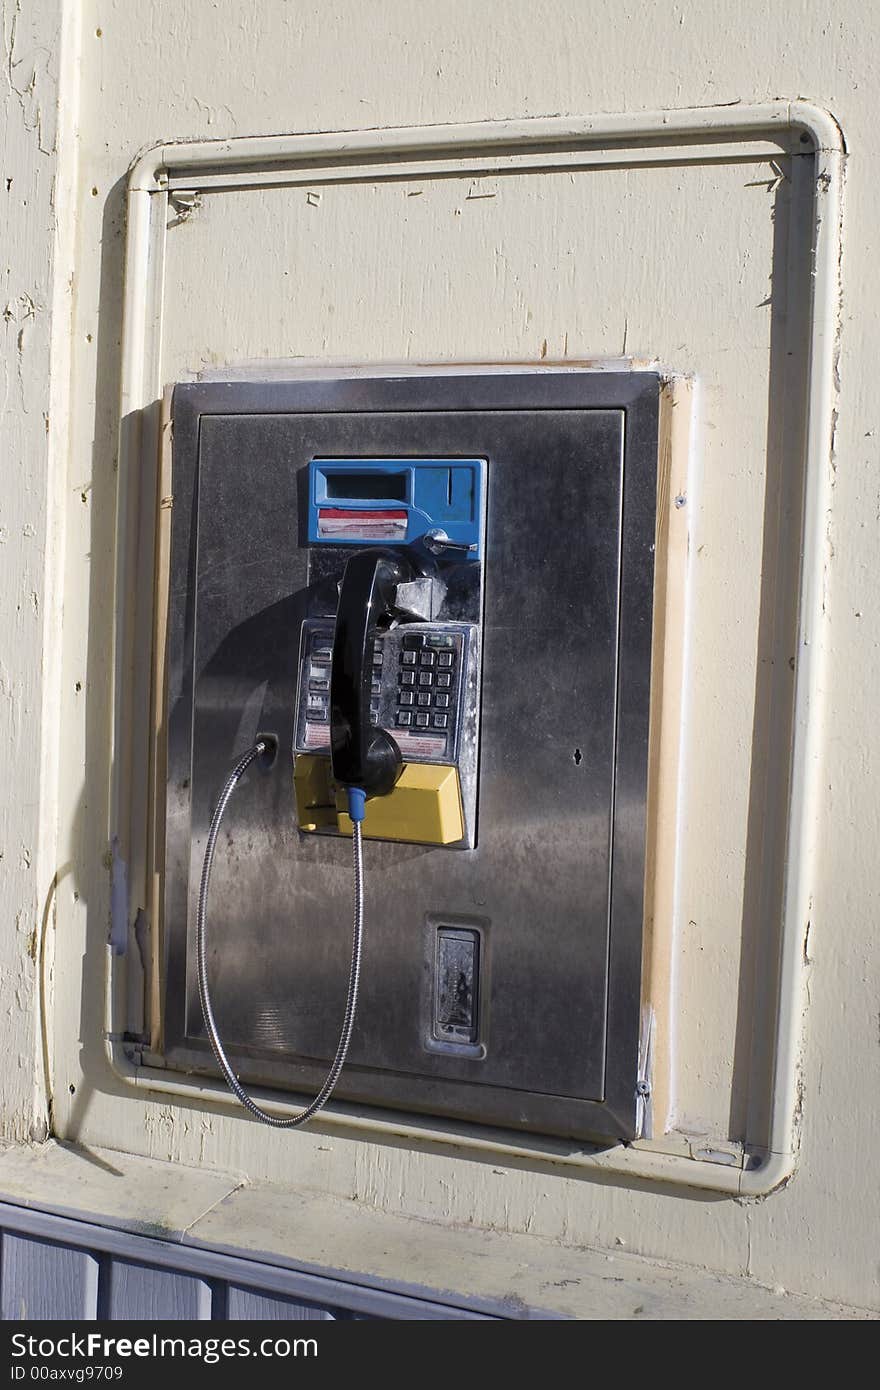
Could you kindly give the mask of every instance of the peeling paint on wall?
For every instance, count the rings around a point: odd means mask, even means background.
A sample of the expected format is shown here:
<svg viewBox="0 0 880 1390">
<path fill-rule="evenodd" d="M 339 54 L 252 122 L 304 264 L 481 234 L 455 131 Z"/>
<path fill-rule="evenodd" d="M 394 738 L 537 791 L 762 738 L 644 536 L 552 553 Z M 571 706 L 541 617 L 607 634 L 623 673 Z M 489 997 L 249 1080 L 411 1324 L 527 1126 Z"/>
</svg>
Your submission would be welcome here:
<svg viewBox="0 0 880 1390">
<path fill-rule="evenodd" d="M 0 933 L 0 971 L 7 999 L 4 1050 L 17 1061 L 5 1074 L 0 1134 L 22 1141 L 47 1133 L 40 1041 L 38 983 L 42 896 L 53 875 L 56 789 L 45 781 L 59 719 L 46 723 L 44 711 L 55 703 L 50 678 L 59 643 L 51 637 L 52 656 L 44 651 L 56 617 L 45 578 L 59 562 L 53 535 L 54 440 L 51 434 L 52 362 L 51 311 L 55 290 L 53 271 L 59 229 L 57 135 L 59 49 L 63 16 L 61 3 L 2 0 L 3 48 L 0 127 L 3 133 L 0 196 L 0 275 L 0 413 L 3 423 L 5 485 L 0 503 L 0 541 L 3 545 L 4 579 L 0 592 L 0 779 L 7 792 L 0 804 L 0 910 L 17 931 Z"/>
<path fill-rule="evenodd" d="M 880 451 L 870 404 L 880 337 L 872 247 L 880 209 L 873 145 L 880 60 L 875 21 L 853 0 L 839 4 L 833 32 L 749 0 L 737 7 L 683 0 L 672 9 L 560 3 L 554 26 L 533 4 L 510 0 L 503 27 L 463 0 L 421 9 L 390 0 L 380 24 L 351 1 L 249 9 L 229 0 L 209 8 L 157 0 L 145 11 L 119 0 L 83 3 L 82 144 L 76 275 L 64 264 L 62 289 L 75 313 L 70 421 L 49 402 L 50 330 L 60 291 L 49 275 L 63 204 L 56 99 L 63 6 L 3 0 L 5 179 L 0 185 L 0 243 L 11 248 L 0 289 L 4 431 L 17 485 L 0 499 L 0 553 L 11 584 L 0 587 L 0 756 L 16 802 L 0 804 L 0 901 L 12 930 L 0 935 L 3 1037 L 12 1064 L 4 1090 L 3 1132 L 26 1139 L 45 1112 L 35 1033 L 35 931 L 58 865 L 59 964 L 54 1017 L 58 1132 L 89 1142 L 275 1181 L 291 1179 L 372 1207 L 495 1230 L 526 1231 L 571 1245 L 620 1246 L 863 1304 L 878 1300 L 875 1241 L 864 1213 L 877 1199 L 862 1156 L 877 1144 L 877 1110 L 863 1103 L 880 1079 L 876 1007 L 869 984 L 876 955 L 877 766 L 880 757 L 872 694 L 880 683 L 880 606 L 875 600 Z M 101 967 L 110 907 L 104 869 L 115 449 L 123 179 L 132 152 L 159 139 L 464 120 L 563 111 L 645 109 L 764 98 L 804 91 L 838 115 L 861 162 L 849 174 L 845 273 L 851 286 L 836 372 L 843 389 L 835 429 L 824 597 L 830 635 L 828 795 L 816 894 L 802 949 L 812 997 L 799 1086 L 800 1172 L 784 1191 L 749 1206 L 563 1175 L 554 1165 L 482 1165 L 454 1152 L 369 1143 L 331 1129 L 278 1138 L 229 1113 L 118 1096 L 100 1048 Z M 795 658 L 759 645 L 768 423 L 779 397 L 766 386 L 777 279 L 769 276 L 790 205 L 793 158 L 742 170 L 657 171 L 646 194 L 644 171 L 549 178 L 538 194 L 511 178 L 299 189 L 295 200 L 269 193 L 190 207 L 180 200 L 169 236 L 168 374 L 247 355 L 564 360 L 603 351 L 658 352 L 700 378 L 702 448 L 685 501 L 699 590 L 693 706 L 699 735 L 686 781 L 688 850 L 679 939 L 679 1111 L 687 1145 L 728 1163 L 731 1081 L 748 1026 L 737 1014 L 739 989 L 764 926 L 744 908 L 754 712 L 744 674 Z M 47 587 L 47 558 L 65 592 L 64 664 L 49 711 L 62 728 L 60 850 L 46 848 L 53 801 L 32 742 L 43 740 L 55 602 Z M 50 441 L 70 424 L 65 556 L 45 493 Z"/>
</svg>

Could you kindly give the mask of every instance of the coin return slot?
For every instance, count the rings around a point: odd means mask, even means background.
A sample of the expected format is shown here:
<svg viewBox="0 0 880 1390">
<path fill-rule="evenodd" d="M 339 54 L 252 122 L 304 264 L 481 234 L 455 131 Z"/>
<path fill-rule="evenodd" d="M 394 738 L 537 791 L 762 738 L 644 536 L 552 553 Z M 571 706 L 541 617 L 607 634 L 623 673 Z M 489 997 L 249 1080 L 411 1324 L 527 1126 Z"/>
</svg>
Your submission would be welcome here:
<svg viewBox="0 0 880 1390">
<path fill-rule="evenodd" d="M 437 934 L 433 1015 L 433 1035 L 438 1041 L 471 1045 L 476 1042 L 478 1033 L 479 985 L 479 933 L 473 930 L 439 927 Z"/>
</svg>

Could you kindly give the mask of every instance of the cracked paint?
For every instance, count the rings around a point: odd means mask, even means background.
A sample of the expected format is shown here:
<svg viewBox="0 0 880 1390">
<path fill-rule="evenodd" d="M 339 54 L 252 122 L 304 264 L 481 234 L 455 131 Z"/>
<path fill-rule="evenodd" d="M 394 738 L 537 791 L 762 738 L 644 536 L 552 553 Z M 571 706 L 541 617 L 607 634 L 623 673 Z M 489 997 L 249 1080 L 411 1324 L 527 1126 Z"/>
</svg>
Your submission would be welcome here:
<svg viewBox="0 0 880 1390">
<path fill-rule="evenodd" d="M 31 0 L 3 0 L 0 16 L 3 50 L 0 92 L 4 195 L 0 202 L 0 411 L 3 417 L 4 459 L 17 483 L 0 497 L 0 531 L 7 577 L 0 603 L 0 648 L 7 656 L 0 670 L 0 756 L 4 785 L 16 786 L 18 806 L 0 802 L 0 841 L 9 851 L 0 857 L 0 901 L 18 931 L 0 936 L 0 971 L 16 984 L 7 994 L 5 1045 L 19 1060 L 4 1082 L 2 1134 L 23 1139 L 46 1132 L 45 1093 L 41 1079 L 40 1048 L 33 1045 L 39 1012 L 35 958 L 39 939 L 44 883 L 52 876 L 45 866 L 45 847 L 51 838 L 44 805 L 42 751 L 43 680 L 48 668 L 42 649 L 48 612 L 45 604 L 48 512 L 46 482 L 49 477 L 52 271 L 57 229 L 56 187 L 57 173 L 58 49 L 62 17 L 62 5 Z"/>
<path fill-rule="evenodd" d="M 573 214 L 560 193 L 528 205 L 516 180 L 499 180 L 499 197 L 481 200 L 459 187 L 461 262 L 446 257 L 448 243 L 425 222 L 431 273 L 402 288 L 410 260 L 390 213 L 382 228 L 383 264 L 372 279 L 358 257 L 369 216 L 331 278 L 299 276 L 294 317 L 252 289 L 259 262 L 247 235 L 241 296 L 232 281 L 218 283 L 218 322 L 206 327 L 204 304 L 195 303 L 193 343 L 181 343 L 180 318 L 169 317 L 169 361 L 222 361 L 228 349 L 330 351 L 453 359 L 474 343 L 514 357 L 551 359 L 634 344 L 700 373 L 712 412 L 703 421 L 705 474 L 689 493 L 707 622 L 697 630 L 693 707 L 703 765 L 724 768 L 724 838 L 718 847 L 715 794 L 687 801 L 696 833 L 691 878 L 683 868 L 683 911 L 701 927 L 685 934 L 681 989 L 681 1100 L 713 1118 L 713 1138 L 722 1137 L 730 1081 L 724 1062 L 742 928 L 737 892 L 748 866 L 735 837 L 747 814 L 737 769 L 748 754 L 752 707 L 741 696 L 742 653 L 754 624 L 748 577 L 758 574 L 762 452 L 748 421 L 766 397 L 766 379 L 749 366 L 768 347 L 765 335 L 766 259 L 741 257 L 713 295 L 705 286 L 724 255 L 723 234 L 701 240 L 722 182 L 691 192 L 695 171 L 680 174 L 673 221 L 663 224 L 662 171 L 627 174 L 621 221 L 593 213 L 617 175 L 603 172 Z M 102 642 L 112 619 L 108 599 L 89 587 L 104 575 L 113 479 L 109 392 L 100 388 L 96 414 L 89 394 L 101 369 L 99 208 L 134 150 L 158 138 L 277 129 L 338 129 L 560 111 L 636 109 L 717 102 L 719 94 L 762 100 L 765 89 L 839 94 L 869 168 L 877 97 L 863 11 L 842 0 L 831 41 L 806 31 L 793 43 L 791 22 L 748 0 L 729 22 L 720 5 L 675 4 L 658 29 L 644 8 L 617 6 L 595 65 L 576 5 L 569 8 L 566 43 L 556 43 L 534 6 L 517 6 L 487 45 L 485 20 L 469 7 L 433 32 L 428 10 L 385 33 L 345 0 L 318 24 L 305 7 L 270 7 L 259 20 L 224 0 L 229 28 L 190 5 L 157 0 L 148 13 L 108 0 L 101 7 L 103 43 L 89 39 L 83 80 L 91 92 L 82 187 L 92 230 L 82 234 L 77 281 L 79 343 L 74 389 L 85 403 L 71 439 L 76 484 L 69 509 L 69 641 L 76 650 L 64 670 L 69 732 L 106 711 L 106 670 L 83 667 L 87 612 Z M 825 1288 L 860 1301 L 872 1296 L 875 1257 L 858 1222 L 866 1132 L 847 1072 L 864 1051 L 859 1030 L 874 914 L 860 845 L 875 840 L 876 806 L 861 786 L 872 774 L 870 707 L 853 681 L 854 654 L 837 634 L 831 603 L 860 611 L 858 661 L 876 666 L 877 633 L 870 587 L 877 458 L 854 447 L 852 418 L 869 409 L 874 315 L 871 259 L 861 252 L 878 220 L 877 196 L 857 168 L 860 207 L 847 270 L 863 289 L 845 372 L 852 402 L 835 414 L 825 599 L 837 670 L 829 672 L 829 702 L 838 701 L 829 781 L 833 783 L 815 913 L 817 972 L 831 953 L 825 942 L 831 907 L 847 925 L 809 1015 L 825 1070 L 821 1124 L 815 1124 L 816 1057 L 804 1050 L 804 1163 L 791 1187 L 758 1204 L 686 1200 L 654 1188 L 565 1179 L 551 1167 L 496 1172 L 459 1154 L 424 1151 L 306 1133 L 282 1141 L 235 1117 L 92 1092 L 83 1133 L 111 1135 L 113 1144 L 220 1167 L 232 1150 L 249 1171 L 350 1195 L 364 1205 L 429 1213 L 444 1223 L 529 1231 L 582 1249 L 618 1240 L 659 1258 L 680 1257 L 787 1287 Z M 47 519 L 43 505 L 51 244 L 56 212 L 53 6 L 3 0 L 4 112 L 10 141 L 0 225 L 5 234 L 11 206 L 29 228 L 0 284 L 1 397 L 11 417 L 10 442 L 23 486 L 3 503 L 0 543 L 15 592 L 0 621 L 0 753 L 39 722 Z M 18 764 L 27 834 L 0 805 L 3 899 L 21 920 L 16 942 L 0 941 L 0 972 L 11 1037 L 6 1123 L 10 1132 L 29 1132 L 29 991 L 16 950 L 29 962 L 40 859 L 33 830 L 44 796 L 36 769 L 24 758 Z M 61 906 L 62 979 L 77 982 L 56 997 L 64 1068 L 79 1066 L 83 999 L 97 994 L 79 974 L 86 933 L 102 935 L 108 895 L 99 863 L 76 863 L 77 889 Z M 92 723 L 86 748 L 71 753 L 61 788 L 65 828 L 99 815 L 106 764 Z M 448 197 L 441 181 L 394 194 L 414 225 Z M 333 215 L 349 195 L 334 190 L 318 211 L 305 202 L 306 236 L 333 237 Z M 223 217 L 199 216 L 186 229 L 197 271 L 204 260 Z M 674 244 L 671 294 L 669 264 L 654 253 L 667 224 Z M 766 207 L 784 182 L 775 174 L 751 200 Z M 731 310 L 748 291 L 749 321 L 731 326 Z M 857 727 L 865 766 L 846 762 Z M 302 264 L 310 271 L 319 248 L 302 237 Z M 640 234 L 616 261 L 630 219 Z M 113 286 L 115 231 L 103 258 Z M 155 83 L 157 42 L 169 84 Z M 821 1153 L 819 1132 L 833 1136 L 833 1155 Z M 762 232 L 743 220 L 740 244 Z M 732 395 L 738 402 L 735 428 L 724 410 Z M 872 1001 L 869 1041 L 876 1054 L 876 1016 Z M 815 954 L 804 923 L 804 964 Z M 574 197 L 584 180 L 565 175 Z M 852 86 L 860 62 L 862 93 Z"/>
</svg>

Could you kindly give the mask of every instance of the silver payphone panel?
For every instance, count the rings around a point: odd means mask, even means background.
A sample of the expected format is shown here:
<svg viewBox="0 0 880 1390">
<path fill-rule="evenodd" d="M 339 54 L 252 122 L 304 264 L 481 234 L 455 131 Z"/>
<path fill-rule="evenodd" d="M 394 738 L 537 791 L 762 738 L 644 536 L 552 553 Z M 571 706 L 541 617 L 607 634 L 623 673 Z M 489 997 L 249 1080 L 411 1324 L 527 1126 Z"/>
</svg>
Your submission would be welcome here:
<svg viewBox="0 0 880 1390">
<path fill-rule="evenodd" d="M 169 1067 L 212 1071 L 196 983 L 195 926 L 200 867 L 211 810 L 230 765 L 258 735 L 270 735 L 278 751 L 270 769 L 253 772 L 229 806 L 215 861 L 209 966 L 218 1021 L 241 1080 L 300 1096 L 318 1086 L 334 1050 L 345 998 L 350 932 L 350 825 L 331 742 L 340 719 L 362 717 L 364 736 L 393 739 L 400 760 L 392 790 L 365 803 L 366 913 L 359 1007 L 339 1099 L 575 1138 L 628 1139 L 636 1134 L 656 482 L 661 379 L 654 372 L 547 369 L 179 384 L 173 398 L 173 498 L 167 668 L 167 791 L 165 837 L 163 1052 Z M 348 561 L 382 552 L 392 579 L 349 691 L 331 691 L 330 656 L 345 602 L 360 603 Z"/>
</svg>

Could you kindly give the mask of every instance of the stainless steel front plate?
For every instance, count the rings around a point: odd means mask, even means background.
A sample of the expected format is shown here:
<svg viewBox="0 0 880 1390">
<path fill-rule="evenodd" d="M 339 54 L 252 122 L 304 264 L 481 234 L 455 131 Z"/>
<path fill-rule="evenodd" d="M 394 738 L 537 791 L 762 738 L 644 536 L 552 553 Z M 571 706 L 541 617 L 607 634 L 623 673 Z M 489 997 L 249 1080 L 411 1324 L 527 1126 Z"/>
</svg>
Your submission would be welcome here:
<svg viewBox="0 0 880 1390">
<path fill-rule="evenodd" d="M 366 928 L 360 1009 L 339 1098 L 579 1138 L 633 1137 L 636 1111 L 659 379 L 656 374 L 542 370 L 523 374 L 192 384 L 176 388 L 169 651 L 164 1046 L 169 1066 L 212 1071 L 197 998 L 194 963 L 196 894 L 210 812 L 230 764 L 260 731 L 276 733 L 282 753 L 271 772 L 250 774 L 230 805 L 217 855 L 209 914 L 209 959 L 218 1023 L 242 1078 L 301 1094 L 318 1085 L 335 1044 L 344 1005 L 352 898 L 349 844 L 297 832 L 291 768 L 300 628 L 310 609 L 304 478 L 312 456 L 485 456 L 488 486 L 477 849 L 456 852 L 381 842 L 366 846 Z M 432 1030 L 437 930 L 479 934 L 479 1018 L 466 1047 L 438 1046 Z"/>
</svg>

